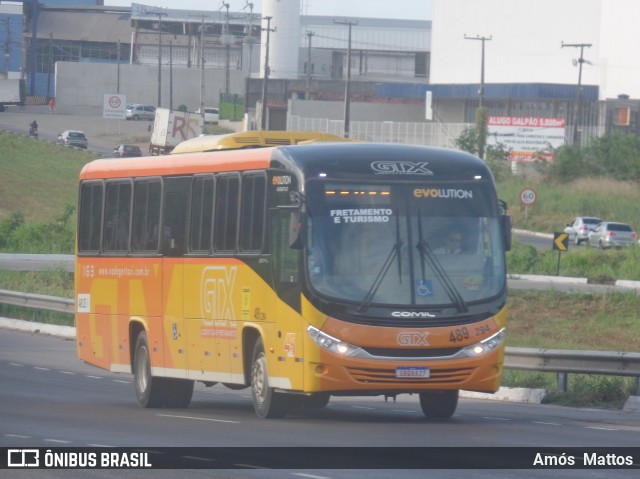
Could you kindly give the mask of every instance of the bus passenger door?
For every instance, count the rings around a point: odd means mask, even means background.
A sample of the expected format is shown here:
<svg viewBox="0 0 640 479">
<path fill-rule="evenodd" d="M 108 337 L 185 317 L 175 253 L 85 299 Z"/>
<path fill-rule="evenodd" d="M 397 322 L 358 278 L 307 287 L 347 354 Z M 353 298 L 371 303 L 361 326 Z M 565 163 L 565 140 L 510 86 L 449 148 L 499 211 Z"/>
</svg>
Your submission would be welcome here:
<svg viewBox="0 0 640 479">
<path fill-rule="evenodd" d="M 278 361 L 278 370 L 277 375 L 280 382 L 279 386 L 288 389 L 303 390 L 304 354 L 304 327 L 302 318 L 300 314 L 301 303 L 300 296 L 300 264 L 303 246 L 292 230 L 299 221 L 303 221 L 299 215 L 290 211 L 278 211 L 272 215 L 273 220 L 272 253 L 274 284 L 278 299 L 276 303 L 276 323 L 277 337 L 274 341 L 276 346 Z"/>
</svg>

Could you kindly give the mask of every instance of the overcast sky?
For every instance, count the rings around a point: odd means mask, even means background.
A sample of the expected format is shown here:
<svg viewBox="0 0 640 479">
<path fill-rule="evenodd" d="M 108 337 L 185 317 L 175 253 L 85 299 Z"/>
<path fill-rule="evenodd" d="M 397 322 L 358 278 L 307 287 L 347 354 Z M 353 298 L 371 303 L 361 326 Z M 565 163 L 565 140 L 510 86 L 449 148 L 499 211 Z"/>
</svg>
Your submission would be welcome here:
<svg viewBox="0 0 640 479">
<path fill-rule="evenodd" d="M 304 14 L 313 15 L 369 17 L 376 18 L 390 18 L 424 20 L 431 20 L 432 0 L 301 0 Z M 146 5 L 177 9 L 215 11 L 222 7 L 222 0 L 152 0 L 133 2 Z M 255 13 L 260 12 L 262 0 L 226 0 L 230 5 L 230 11 L 242 11 L 247 3 L 253 3 Z M 131 0 L 104 0 L 105 5 L 120 6 L 131 6 Z M 244 11 L 249 11 L 249 7 Z"/>
</svg>

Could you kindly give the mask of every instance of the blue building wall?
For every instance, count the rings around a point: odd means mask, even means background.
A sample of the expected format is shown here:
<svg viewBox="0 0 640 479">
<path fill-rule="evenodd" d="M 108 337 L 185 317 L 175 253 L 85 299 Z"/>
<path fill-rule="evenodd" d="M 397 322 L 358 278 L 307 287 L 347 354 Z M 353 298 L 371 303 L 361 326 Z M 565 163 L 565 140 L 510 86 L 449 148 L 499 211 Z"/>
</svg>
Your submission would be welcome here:
<svg viewBox="0 0 640 479">
<path fill-rule="evenodd" d="M 22 15 L 8 14 L 0 14 L 0 72 L 20 72 L 22 63 Z M 8 69 L 5 63 L 5 47 L 9 40 L 9 60 Z"/>
<path fill-rule="evenodd" d="M 430 84 L 418 83 L 414 84 L 400 83 L 378 83 L 376 87 L 376 95 L 381 97 L 404 98 L 419 98 L 424 99 L 427 91 L 432 91 L 432 99 L 477 99 L 479 84 Z M 576 85 L 537 83 L 506 83 L 502 84 L 485 84 L 484 99 L 502 99 L 506 98 L 517 99 L 529 99 L 538 98 L 543 99 L 572 100 L 576 99 Z M 583 100 L 598 101 L 599 87 L 592 85 L 582 85 L 581 96 Z"/>
</svg>

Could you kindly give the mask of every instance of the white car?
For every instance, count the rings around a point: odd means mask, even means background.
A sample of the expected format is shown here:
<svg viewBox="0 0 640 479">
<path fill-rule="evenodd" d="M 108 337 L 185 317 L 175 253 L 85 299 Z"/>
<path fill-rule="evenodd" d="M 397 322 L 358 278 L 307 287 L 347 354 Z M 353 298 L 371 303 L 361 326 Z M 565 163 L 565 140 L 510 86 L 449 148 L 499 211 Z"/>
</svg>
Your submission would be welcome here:
<svg viewBox="0 0 640 479">
<path fill-rule="evenodd" d="M 204 122 L 206 123 L 217 124 L 219 120 L 219 109 L 214 107 L 205 107 L 204 110 Z M 197 114 L 201 114 L 201 110 L 199 108 L 196 112 Z"/>
</svg>

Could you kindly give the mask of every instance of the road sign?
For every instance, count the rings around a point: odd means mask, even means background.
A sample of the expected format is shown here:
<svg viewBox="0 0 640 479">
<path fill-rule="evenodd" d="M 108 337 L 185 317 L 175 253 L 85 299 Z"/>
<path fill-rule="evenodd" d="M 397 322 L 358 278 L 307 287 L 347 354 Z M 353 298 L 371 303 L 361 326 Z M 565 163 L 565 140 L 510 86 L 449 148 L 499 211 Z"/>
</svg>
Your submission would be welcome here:
<svg viewBox="0 0 640 479">
<path fill-rule="evenodd" d="M 114 94 L 104 94 L 103 109 L 103 118 L 114 119 L 125 119 L 126 107 L 126 95 Z"/>
<path fill-rule="evenodd" d="M 568 241 L 569 235 L 566 233 L 560 233 L 556 232 L 554 235 L 553 246 L 553 250 L 562 251 L 568 251 Z"/>
<path fill-rule="evenodd" d="M 530 206 L 534 204 L 537 200 L 537 195 L 536 191 L 531 188 L 526 188 L 521 191 L 520 196 L 520 200 L 523 206 Z"/>
</svg>

